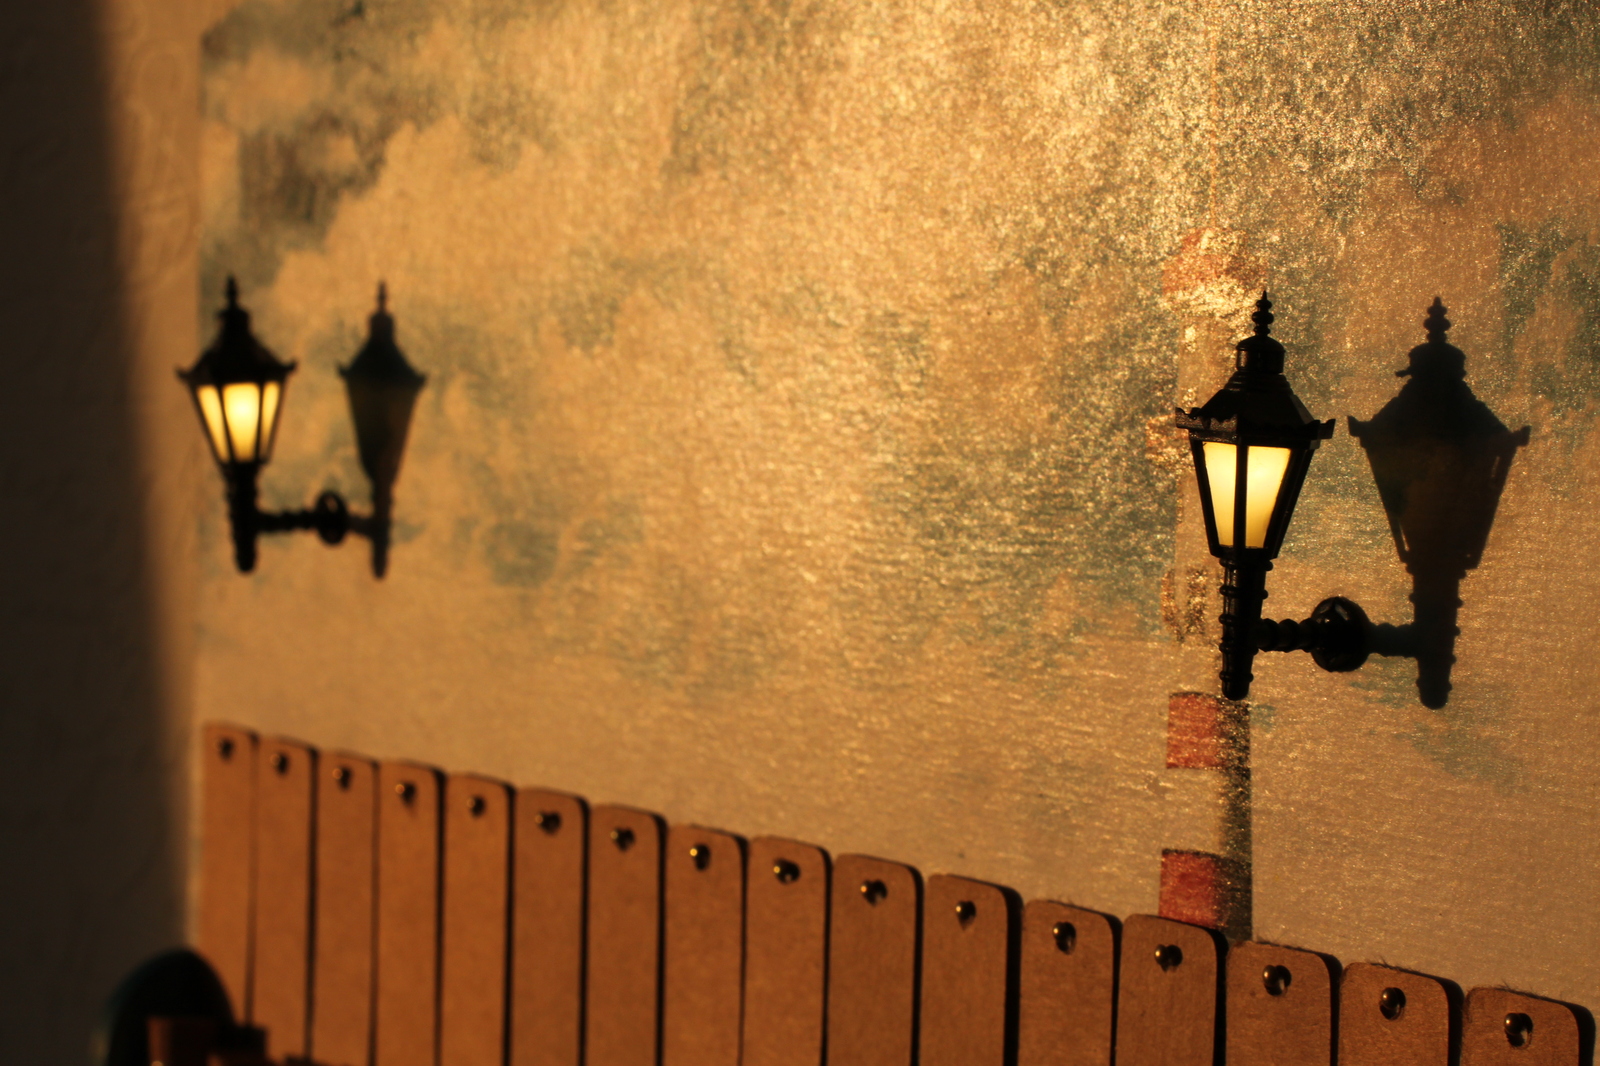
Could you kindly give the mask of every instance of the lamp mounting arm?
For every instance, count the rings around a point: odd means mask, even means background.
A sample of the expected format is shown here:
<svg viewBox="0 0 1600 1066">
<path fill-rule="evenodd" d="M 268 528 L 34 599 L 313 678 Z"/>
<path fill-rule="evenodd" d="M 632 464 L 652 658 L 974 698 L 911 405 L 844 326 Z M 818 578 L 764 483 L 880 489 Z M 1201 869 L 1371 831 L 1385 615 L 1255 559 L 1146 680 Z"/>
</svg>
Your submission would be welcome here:
<svg viewBox="0 0 1600 1066">
<path fill-rule="evenodd" d="M 324 542 L 330 545 L 338 545 L 348 533 L 355 531 L 354 520 L 342 496 L 330 490 L 320 493 L 312 508 L 275 512 L 261 512 L 258 516 L 258 530 L 263 533 L 269 533 L 314 530 Z"/>
<path fill-rule="evenodd" d="M 1321 668 L 1331 672 L 1348 672 L 1360 668 L 1372 654 L 1394 657 L 1417 657 L 1412 625 L 1373 624 L 1359 605 L 1345 597 L 1333 596 L 1319 603 L 1309 618 L 1302 620 L 1258 620 L 1254 629 L 1255 642 L 1260 651 L 1307 651 Z"/>
<path fill-rule="evenodd" d="M 229 471 L 229 511 L 234 541 L 236 562 L 240 570 L 246 572 L 253 570 L 256 560 L 256 539 L 263 534 L 305 531 L 314 531 L 326 545 L 339 545 L 349 533 L 362 536 L 373 542 L 376 556 L 388 546 L 388 519 L 386 501 L 376 501 L 375 513 L 368 515 L 352 513 L 343 497 L 332 490 L 322 491 L 311 508 L 280 511 L 264 511 L 259 508 L 257 495 L 259 466 L 246 466 Z"/>
</svg>

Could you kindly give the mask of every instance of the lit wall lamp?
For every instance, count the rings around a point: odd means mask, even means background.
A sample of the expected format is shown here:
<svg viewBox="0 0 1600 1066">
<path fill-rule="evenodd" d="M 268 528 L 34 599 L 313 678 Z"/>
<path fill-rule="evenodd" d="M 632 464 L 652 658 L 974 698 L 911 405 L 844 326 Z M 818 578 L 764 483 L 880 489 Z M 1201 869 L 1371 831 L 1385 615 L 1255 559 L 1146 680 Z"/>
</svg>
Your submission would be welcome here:
<svg viewBox="0 0 1600 1066">
<path fill-rule="evenodd" d="M 394 342 L 394 321 L 387 311 L 385 288 L 379 286 L 377 311 L 369 319 L 369 338 L 349 367 L 342 368 L 363 469 L 372 483 L 372 514 L 352 514 L 340 494 L 324 490 L 311 509 L 263 513 L 256 504 L 260 470 L 271 459 L 288 378 L 296 364 L 281 362 L 254 337 L 248 312 L 239 305 L 236 281 L 229 277 L 218 336 L 190 369 L 178 373 L 192 394 L 207 441 L 225 479 L 236 562 L 241 572 L 254 570 L 257 540 L 259 534 L 314 529 L 326 544 L 338 544 L 352 531 L 371 540 L 373 574 L 382 578 L 387 568 L 393 493 L 414 404 L 426 378 L 411 367 Z"/>
<path fill-rule="evenodd" d="M 1313 453 L 1321 441 L 1332 436 L 1334 421 L 1320 422 L 1311 416 L 1283 375 L 1284 347 L 1270 336 L 1271 304 L 1264 292 L 1253 315 L 1255 333 L 1237 345 L 1236 372 L 1204 406 L 1177 413 L 1177 425 L 1189 432 L 1210 550 L 1224 565 L 1221 687 L 1226 698 L 1243 699 L 1248 695 L 1267 576 L 1280 549 Z M 1340 598 L 1325 600 L 1294 639 L 1327 670 L 1355 669 L 1366 657 L 1362 630 L 1367 623 L 1358 606 Z"/>
<path fill-rule="evenodd" d="M 1335 424 L 1314 420 L 1283 377 L 1284 348 L 1270 336 L 1271 304 L 1264 292 L 1253 315 L 1255 334 L 1238 344 L 1237 369 L 1225 386 L 1202 407 L 1176 413 L 1178 426 L 1189 431 L 1210 549 L 1224 567 L 1220 680 L 1227 699 L 1247 697 L 1257 651 L 1307 651 L 1325 671 L 1352 671 L 1374 654 L 1417 659 L 1419 696 L 1426 707 L 1443 707 L 1449 695 L 1460 581 L 1479 563 L 1515 451 L 1529 442 L 1529 427 L 1511 432 L 1465 384 L 1465 355 L 1448 342 L 1446 309 L 1436 297 L 1424 322 L 1428 342 L 1411 349 L 1402 392 L 1369 422 L 1350 419 L 1350 430 L 1367 452 L 1400 557 L 1413 577 L 1413 621 L 1402 625 L 1372 624 L 1360 606 L 1345 597 L 1327 597 L 1304 621 L 1261 619 L 1266 577 L 1281 546 L 1313 452 Z"/>
</svg>

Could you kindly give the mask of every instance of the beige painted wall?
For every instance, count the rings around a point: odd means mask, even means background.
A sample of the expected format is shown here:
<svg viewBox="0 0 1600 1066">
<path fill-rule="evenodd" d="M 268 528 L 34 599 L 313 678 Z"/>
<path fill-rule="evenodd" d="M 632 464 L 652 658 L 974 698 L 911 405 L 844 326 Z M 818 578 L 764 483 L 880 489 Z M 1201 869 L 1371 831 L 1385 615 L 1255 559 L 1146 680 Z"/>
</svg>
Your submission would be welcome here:
<svg viewBox="0 0 1600 1066">
<path fill-rule="evenodd" d="M 7 660 L 10 854 L 42 875 L 5 886 L 11 907 L 42 918 L 5 934 L 49 975 L 8 997 L 0 1023 L 9 1059 L 64 1057 L 108 982 L 138 955 L 178 936 L 188 711 L 382 756 L 407 756 L 654 808 L 670 817 L 886 855 L 1123 913 L 1154 909 L 1160 848 L 1216 846 L 1221 809 L 1212 783 L 1162 765 L 1167 694 L 1210 685 L 1205 632 L 1178 643 L 1162 618 L 1162 578 L 1194 555 L 1163 419 L 1236 332 L 1253 283 L 1274 287 L 1296 387 L 1321 417 L 1369 416 L 1390 398 L 1428 298 L 1445 295 L 1477 394 L 1534 441 L 1517 459 L 1483 565 L 1466 580 L 1455 692 L 1441 712 L 1417 704 L 1409 663 L 1385 661 L 1337 678 L 1294 656 L 1262 662 L 1254 695 L 1255 930 L 1265 938 L 1597 1004 L 1596 677 L 1590 642 L 1600 267 L 1595 250 L 1596 17 L 1575 7 L 1566 22 L 1513 5 L 926 5 L 250 1 L 191 22 L 183 4 L 122 5 L 98 37 L 67 14 L 6 15 L 4 55 L 60 55 L 7 87 L 35 124 L 5 133 L 14 199 L 46 206 L 5 218 L 37 258 L 8 267 L 16 339 L 4 432 L 13 520 Z M 356 351 L 377 279 L 389 280 L 403 347 L 429 376 L 399 487 L 400 536 L 387 580 L 373 582 L 358 546 L 329 551 L 304 536 L 267 544 L 255 576 L 232 573 L 219 488 L 170 369 L 193 358 L 195 202 L 206 315 L 228 270 L 239 274 L 263 340 L 298 361 L 266 501 L 301 506 L 325 485 L 363 494 L 335 368 Z M 1360 449 L 1342 430 L 1322 451 L 1273 585 L 1273 613 L 1299 616 L 1332 591 L 1403 621 L 1407 589 Z M 1180 268 L 1185 237 L 1235 249 L 1198 275 Z M 203 124 L 194 127 L 193 26 L 203 24 Z"/>
<path fill-rule="evenodd" d="M 1515 4 L 1129 4 L 563 3 L 251 1 L 212 28 L 206 42 L 204 293 L 237 272 L 265 341 L 300 361 L 267 494 L 301 504 L 326 483 L 360 492 L 335 366 L 355 352 L 377 279 L 389 280 L 402 345 L 429 374 L 398 494 L 404 534 L 384 583 L 368 579 L 360 552 L 275 543 L 252 578 L 230 574 L 219 502 L 205 515 L 199 679 L 202 712 L 380 755 L 405 755 L 627 802 L 748 833 L 784 833 L 1124 912 L 1153 910 L 1162 846 L 1217 847 L 1221 807 L 1206 777 L 1163 768 L 1166 695 L 1213 685 L 1206 633 L 1179 644 L 1161 621 L 1161 579 L 1196 536 L 1177 508 L 1186 475 L 1160 427 L 1236 336 L 1255 283 L 1273 286 L 1296 387 L 1321 417 L 1370 416 L 1392 396 L 1429 299 L 1444 295 L 1477 392 L 1509 426 L 1531 425 L 1482 566 L 1466 580 L 1455 692 L 1442 711 L 1420 706 L 1407 661 L 1325 676 L 1301 656 L 1263 661 L 1255 694 L 1255 932 L 1270 939 L 1599 1003 L 1595 674 L 1586 620 L 1596 599 L 1594 422 L 1600 375 L 1596 65 L 1600 19 L 1583 7 L 1542 14 Z M 1320 455 L 1273 587 L 1272 611 L 1300 616 L 1333 591 L 1404 622 L 1408 592 L 1362 452 L 1342 428 Z M 1185 266 L 1184 238 L 1227 253 Z"/>
</svg>

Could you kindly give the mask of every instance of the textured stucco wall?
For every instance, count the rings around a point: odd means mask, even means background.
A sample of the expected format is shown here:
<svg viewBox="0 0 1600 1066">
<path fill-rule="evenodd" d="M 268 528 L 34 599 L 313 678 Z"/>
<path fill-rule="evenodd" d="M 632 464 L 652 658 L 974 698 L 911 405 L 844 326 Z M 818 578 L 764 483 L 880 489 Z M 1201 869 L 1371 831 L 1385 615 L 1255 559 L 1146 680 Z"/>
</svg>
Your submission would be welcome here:
<svg viewBox="0 0 1600 1066">
<path fill-rule="evenodd" d="M 265 500 L 299 507 L 326 485 L 363 495 L 336 367 L 356 352 L 378 279 L 388 280 L 401 345 L 428 375 L 398 490 L 400 531 L 389 578 L 374 583 L 358 547 L 328 552 L 304 536 L 266 544 L 255 576 L 232 573 L 219 485 L 201 516 L 198 712 L 380 756 L 409 756 L 658 809 L 671 818 L 873 852 L 1122 913 L 1154 909 L 1161 847 L 1218 847 L 1220 803 L 1208 779 L 1163 768 L 1167 694 L 1214 685 L 1204 625 L 1181 642 L 1182 606 L 1194 544 L 1167 422 L 1173 403 L 1201 400 L 1259 284 L 1274 289 L 1295 387 L 1340 432 L 1320 453 L 1273 584 L 1272 613 L 1300 616 L 1335 591 L 1402 622 L 1408 590 L 1364 456 L 1341 424 L 1387 403 L 1431 297 L 1445 296 L 1476 392 L 1510 426 L 1530 425 L 1481 567 L 1466 579 L 1454 693 L 1437 712 L 1417 703 L 1412 663 L 1383 659 L 1350 676 L 1320 674 L 1301 655 L 1261 661 L 1253 697 L 1255 929 L 1259 937 L 1600 1004 L 1596 661 L 1587 620 L 1596 601 L 1596 399 L 1600 389 L 1600 16 L 1582 3 L 925 3 L 431 0 L 244 0 L 204 36 L 202 300 L 209 311 L 232 271 L 266 343 L 298 361 Z"/>
</svg>

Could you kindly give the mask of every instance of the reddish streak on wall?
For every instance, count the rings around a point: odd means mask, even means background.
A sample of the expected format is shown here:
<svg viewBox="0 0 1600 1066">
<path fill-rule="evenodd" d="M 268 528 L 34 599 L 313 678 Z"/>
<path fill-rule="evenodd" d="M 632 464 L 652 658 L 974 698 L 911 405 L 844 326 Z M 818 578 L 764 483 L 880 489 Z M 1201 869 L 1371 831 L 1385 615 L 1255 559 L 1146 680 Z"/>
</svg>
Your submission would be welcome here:
<svg viewBox="0 0 1600 1066">
<path fill-rule="evenodd" d="M 1169 699 L 1166 766 L 1170 768 L 1219 769 L 1224 767 L 1222 741 L 1222 718 L 1217 697 L 1201 693 L 1175 693 Z"/>
<path fill-rule="evenodd" d="M 1164 850 L 1162 856 L 1159 911 L 1161 917 L 1217 929 L 1226 924 L 1228 880 L 1223 867 L 1224 860 L 1219 856 L 1196 852 Z"/>
</svg>

